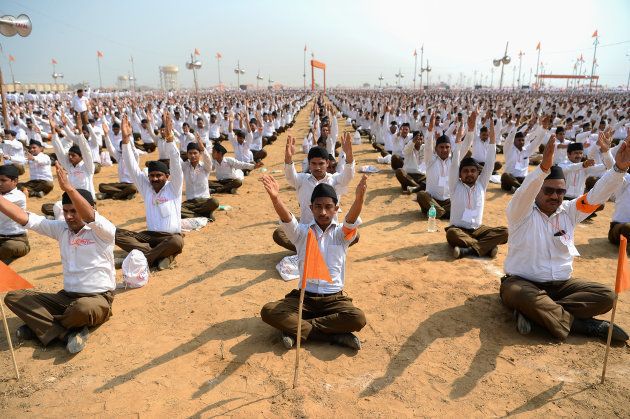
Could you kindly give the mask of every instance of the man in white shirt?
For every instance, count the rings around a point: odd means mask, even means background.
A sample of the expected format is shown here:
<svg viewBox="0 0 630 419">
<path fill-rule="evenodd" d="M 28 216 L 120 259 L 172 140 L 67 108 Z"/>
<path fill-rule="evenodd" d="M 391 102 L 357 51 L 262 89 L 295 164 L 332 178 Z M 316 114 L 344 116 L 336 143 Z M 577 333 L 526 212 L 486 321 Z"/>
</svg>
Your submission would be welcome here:
<svg viewBox="0 0 630 419">
<path fill-rule="evenodd" d="M 453 255 L 456 259 L 467 256 L 484 256 L 497 257 L 498 245 L 507 243 L 508 233 L 506 227 L 492 227 L 483 225 L 483 216 L 486 192 L 496 157 L 495 137 L 494 124 L 490 120 L 489 140 L 485 141 L 486 153 L 484 157 L 485 164 L 480 172 L 481 167 L 475 158 L 470 157 L 462 159 L 459 165 L 451 164 L 449 176 L 449 183 L 451 207 L 450 216 L 450 226 L 446 228 L 446 240 L 454 248 Z M 459 161 L 459 154 L 464 151 L 457 145 L 453 154 L 454 161 Z"/>
<path fill-rule="evenodd" d="M 75 119 L 77 126 L 79 123 L 79 119 L 81 119 L 83 125 L 87 125 L 88 121 L 89 101 L 87 97 L 85 97 L 83 89 L 78 89 L 77 94 L 73 97 L 72 102 L 72 108 L 75 114 Z"/>
<path fill-rule="evenodd" d="M 520 188 L 516 191 L 507 208 L 509 236 L 508 243 L 508 254 L 504 264 L 506 275 L 501 279 L 500 294 L 504 305 L 515 311 L 518 332 L 525 335 L 531 331 L 531 322 L 543 327 L 558 339 L 564 339 L 572 332 L 607 339 L 609 322 L 594 319 L 593 316 L 604 314 L 612 308 L 615 295 L 611 289 L 598 283 L 579 281 L 572 278 L 574 256 L 580 256 L 574 244 L 574 228 L 621 186 L 625 175 L 630 166 L 630 142 L 624 142 L 615 156 L 615 165 L 600 179 L 589 193 L 570 201 L 562 201 L 566 190 L 566 182 L 560 166 L 552 166 L 555 138 L 552 134 L 545 148 L 541 165 L 528 174 Z M 613 332 L 613 341 L 627 341 L 628 335 L 615 325 Z"/>
<path fill-rule="evenodd" d="M 426 189 L 426 168 L 424 165 L 424 138 L 422 132 L 418 131 L 413 137 L 413 141 L 409 141 L 404 147 L 403 152 L 404 160 L 403 167 L 396 170 L 395 173 L 397 180 L 400 182 L 403 193 L 416 193 Z"/>
<path fill-rule="evenodd" d="M 26 159 L 24 153 L 24 146 L 20 141 L 16 139 L 16 132 L 14 131 L 5 129 L 3 138 L 0 138 L 0 152 L 2 155 L 4 165 L 12 165 L 16 167 L 20 175 L 24 174 L 25 170 L 25 165 Z"/>
<path fill-rule="evenodd" d="M 522 131 L 518 131 L 513 125 L 504 143 L 504 152 L 506 161 L 506 165 L 503 173 L 501 177 L 501 188 L 508 192 L 512 192 L 519 188 L 522 182 L 527 175 L 530 162 L 530 157 L 537 151 L 545 136 L 545 130 L 542 125 L 537 127 L 533 134 L 535 137 L 526 146 L 526 134 Z M 534 128 L 535 118 L 530 122 L 530 127 Z M 543 125 L 549 124 L 546 116 Z"/>
<path fill-rule="evenodd" d="M 363 204 L 367 187 L 367 175 L 363 176 L 356 189 L 355 199 L 345 218 L 345 222 L 341 224 L 336 221 L 336 215 L 339 208 L 337 195 L 334 188 L 326 183 L 319 183 L 313 190 L 310 200 L 310 206 L 314 219 L 308 224 L 301 223 L 293 216 L 279 197 L 279 185 L 272 176 L 263 175 L 262 182 L 282 223 L 283 230 L 297 249 L 300 272 L 304 275 L 304 264 L 309 233 L 313 234 L 325 264 L 321 269 L 327 269 L 332 282 L 307 277 L 303 308 L 301 336 L 304 341 L 315 340 L 322 340 L 359 350 L 361 346 L 359 339 L 352 332 L 360 331 L 366 324 L 365 314 L 352 304 L 352 300 L 344 294 L 346 259 L 347 250 L 357 234 L 357 228 L 361 222 L 359 217 Z M 286 295 L 284 299 L 266 304 L 261 311 L 261 318 L 264 322 L 281 331 L 283 344 L 288 350 L 295 344 L 298 322 L 298 312 L 300 289 L 295 289 Z"/>
<path fill-rule="evenodd" d="M 5 298 L 5 305 L 26 323 L 15 331 L 19 340 L 37 338 L 45 346 L 56 339 L 66 341 L 67 352 L 76 353 L 84 349 L 89 334 L 88 327 L 99 325 L 107 321 L 112 314 L 113 291 L 116 284 L 113 253 L 115 229 L 114 225 L 95 211 L 92 194 L 88 191 L 74 188 L 70 183 L 64 169 L 57 163 L 57 175 L 60 187 L 64 192 L 62 197 L 64 220 L 48 220 L 41 216 L 26 211 L 0 196 L 0 211 L 20 225 L 58 241 L 60 249 L 63 269 L 63 289 L 57 293 L 47 293 L 24 290 L 9 292 Z"/>
<path fill-rule="evenodd" d="M 137 189 L 133 183 L 133 179 L 122 159 L 122 139 L 120 135 L 120 124 L 114 123 L 112 128 L 114 140 L 117 144 L 114 144 L 109 134 L 109 130 L 107 122 L 103 122 L 102 128 L 104 133 L 103 137 L 107 149 L 109 153 L 118 163 L 117 167 L 119 182 L 104 183 L 98 184 L 99 193 L 96 194 L 96 198 L 100 200 L 104 199 L 125 200 L 130 200 L 135 196 Z M 131 142 L 133 150 L 133 155 L 136 161 L 139 162 L 139 152 Z M 120 142 L 118 139 L 120 136 Z"/>
<path fill-rule="evenodd" d="M 187 161 L 182 164 L 182 168 L 185 182 L 185 189 L 186 199 L 182 204 L 181 215 L 182 219 L 186 218 L 205 217 L 214 222 L 213 212 L 219 207 L 219 201 L 215 198 L 210 196 L 209 190 L 208 177 L 212 169 L 212 159 L 203 142 L 199 136 L 196 136 L 197 142 L 188 144 L 187 149 Z"/>
<path fill-rule="evenodd" d="M 8 265 L 17 258 L 24 256 L 29 253 L 30 248 L 26 232 L 23 226 L 17 223 L 5 215 L 0 213 L 0 261 Z M 26 196 L 18 187 L 18 169 L 10 165 L 0 166 L 0 195 L 9 202 L 11 202 L 23 210 L 26 210 Z"/>
<path fill-rule="evenodd" d="M 327 150 L 320 146 L 311 148 L 308 153 L 309 173 L 297 173 L 292 159 L 295 152 L 295 138 L 289 135 L 285 149 L 285 176 L 289 185 L 296 189 L 300 210 L 300 223 L 310 224 L 313 220 L 313 215 L 310 209 L 310 198 L 314 188 L 321 183 L 329 184 L 334 188 L 339 198 L 347 191 L 347 187 L 354 177 L 355 164 L 353 156 L 351 138 L 350 133 L 345 133 L 342 143 L 343 150 L 346 155 L 346 164 L 342 172 L 331 174 L 328 170 L 330 164 Z M 296 248 L 287 236 L 282 228 L 277 228 L 273 234 L 273 242 L 286 249 L 295 252 Z M 358 237 L 353 243 L 358 241 Z"/>
<path fill-rule="evenodd" d="M 212 167 L 215 172 L 217 181 L 209 180 L 208 183 L 211 193 L 228 193 L 235 194 L 238 188 L 242 187 L 244 176 L 243 170 L 252 170 L 263 166 L 263 162 L 253 163 L 243 162 L 231 157 L 226 157 L 227 150 L 220 143 L 215 143 L 212 149 Z"/>
<path fill-rule="evenodd" d="M 176 147 L 173 143 L 174 137 L 169 113 L 164 112 L 164 123 L 167 135 L 165 139 L 170 159 L 170 165 L 157 161 L 148 162 L 148 176 L 141 171 L 134 156 L 131 144 L 132 129 L 128 119 L 124 117 L 121 125 L 123 150 L 122 160 L 133 179 L 135 185 L 143 198 L 145 209 L 147 231 L 135 232 L 118 228 L 116 230 L 116 245 L 127 252 L 136 249 L 140 250 L 145 256 L 150 267 L 157 267 L 158 271 L 169 268 L 175 257 L 182 251 L 184 243 L 181 231 L 181 199 L 183 184 L 183 175 L 179 153 Z"/>
<path fill-rule="evenodd" d="M 623 235 L 630 241 L 630 171 L 624 175 L 624 179 L 620 188 L 615 193 L 615 208 L 610 225 L 608 236 L 609 241 L 618 246 L 620 242 L 620 236 Z M 627 132 L 626 142 L 630 142 L 630 128 Z"/>
<path fill-rule="evenodd" d="M 26 182 L 18 184 L 18 189 L 27 191 L 29 197 L 42 197 L 49 193 L 53 188 L 53 178 L 51 168 L 51 160 L 49 156 L 43 152 L 43 146 L 38 140 L 31 140 L 29 147 L 29 152 L 27 155 L 27 159 L 29 166 L 29 170 L 30 180 Z"/>
</svg>

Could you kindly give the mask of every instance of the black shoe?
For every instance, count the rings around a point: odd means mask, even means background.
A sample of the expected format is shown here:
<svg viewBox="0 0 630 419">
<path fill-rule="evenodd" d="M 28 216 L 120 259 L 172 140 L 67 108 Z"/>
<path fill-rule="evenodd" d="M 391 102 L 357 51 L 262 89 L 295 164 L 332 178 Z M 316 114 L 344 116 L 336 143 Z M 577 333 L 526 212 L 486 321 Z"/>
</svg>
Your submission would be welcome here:
<svg viewBox="0 0 630 419">
<path fill-rule="evenodd" d="M 476 252 L 472 248 L 464 247 L 460 247 L 456 246 L 453 250 L 453 256 L 456 260 L 457 259 L 469 256 L 477 256 Z"/>
<path fill-rule="evenodd" d="M 608 321 L 591 318 L 585 319 L 581 319 L 575 318 L 573 321 L 570 332 L 593 337 L 597 337 L 607 342 L 609 326 L 610 324 Z M 611 341 L 616 342 L 625 342 L 629 339 L 629 335 L 617 325 L 613 325 Z"/>
<path fill-rule="evenodd" d="M 25 324 L 17 328 L 15 334 L 18 341 L 33 340 L 37 337 L 36 336 L 34 332 Z"/>
<path fill-rule="evenodd" d="M 342 334 L 336 334 L 330 335 L 330 341 L 338 345 L 348 347 L 357 350 L 361 350 L 361 344 L 357 336 L 351 333 L 344 333 Z"/>
</svg>

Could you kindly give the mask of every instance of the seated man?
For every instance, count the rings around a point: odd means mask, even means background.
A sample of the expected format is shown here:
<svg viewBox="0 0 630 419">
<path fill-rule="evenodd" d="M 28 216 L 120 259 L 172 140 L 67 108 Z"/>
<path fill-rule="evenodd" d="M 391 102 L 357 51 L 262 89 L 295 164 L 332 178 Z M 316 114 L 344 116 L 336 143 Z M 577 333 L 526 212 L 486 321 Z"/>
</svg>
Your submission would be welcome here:
<svg viewBox="0 0 630 419">
<path fill-rule="evenodd" d="M 23 226 L 17 223 L 10 218 L 3 214 L 0 214 L 0 261 L 8 265 L 14 260 L 29 253 L 30 249 L 26 231 Z M 26 210 L 26 196 L 18 187 L 18 169 L 12 165 L 0 166 L 0 195 L 6 200 L 12 203 L 24 211 Z"/>
<path fill-rule="evenodd" d="M 225 157 L 227 150 L 222 145 L 217 143 L 212 149 L 212 167 L 216 174 L 217 180 L 208 182 L 211 193 L 228 193 L 235 194 L 238 188 L 242 187 L 244 176 L 243 170 L 252 170 L 260 167 L 264 164 L 262 162 L 252 163 L 243 162 L 231 157 Z"/>
<path fill-rule="evenodd" d="M 424 165 L 424 140 L 422 132 L 417 132 L 414 136 L 412 141 L 408 142 L 403 148 L 404 162 L 403 167 L 396 170 L 395 173 L 397 180 L 400 182 L 403 193 L 416 193 L 422 190 L 426 189 L 426 168 Z"/>
<path fill-rule="evenodd" d="M 29 166 L 29 170 L 30 180 L 26 182 L 18 184 L 18 189 L 27 191 L 29 197 L 42 197 L 49 193 L 53 188 L 53 178 L 51 168 L 51 160 L 49 156 L 43 152 L 43 146 L 38 140 L 31 140 L 29 147 L 29 152 L 27 155 L 27 159 Z"/>
<path fill-rule="evenodd" d="M 624 175 L 624 179 L 622 185 L 615 193 L 615 208 L 610 225 L 608 236 L 609 241 L 618 246 L 620 242 L 620 236 L 623 235 L 630 241 L 630 171 Z M 630 130 L 628 130 L 628 136 L 625 142 L 630 142 Z"/>
<path fill-rule="evenodd" d="M 532 322 L 547 329 L 555 338 L 565 339 L 571 332 L 606 339 L 609 325 L 607 321 L 594 319 L 593 316 L 604 314 L 611 310 L 615 296 L 614 291 L 599 283 L 579 281 L 571 278 L 573 257 L 580 256 L 574 244 L 574 228 L 621 186 L 625 174 L 630 166 L 630 142 L 624 142 L 617 153 L 614 166 L 600 179 L 589 193 L 570 201 L 562 201 L 566 190 L 566 184 L 562 170 L 559 166 L 552 166 L 553 161 L 555 136 L 552 135 L 544 151 L 542 163 L 528 175 L 509 203 L 507 209 L 509 235 L 508 244 L 508 254 L 504 264 L 506 275 L 501 279 L 500 294 L 504 305 L 515 311 L 518 331 L 522 334 L 530 333 Z M 615 325 L 612 336 L 613 341 L 627 341 L 628 335 Z"/>
<path fill-rule="evenodd" d="M 349 245 L 355 238 L 360 221 L 359 217 L 364 200 L 367 187 L 367 175 L 363 176 L 356 189 L 355 200 L 348 212 L 344 224 L 339 224 L 334 220 L 338 209 L 338 199 L 334 188 L 330 184 L 320 183 L 314 188 L 310 200 L 310 207 L 315 219 L 308 224 L 299 223 L 279 197 L 279 186 L 276 180 L 268 175 L 263 175 L 262 182 L 282 223 L 283 230 L 297 249 L 300 271 L 303 275 L 308 233 L 311 229 L 318 239 L 319 247 L 333 283 L 320 280 L 314 280 L 306 283 L 301 330 L 301 336 L 304 341 L 313 340 L 324 340 L 357 350 L 361 349 L 361 342 L 352 332 L 361 330 L 366 324 L 365 314 L 352 304 L 352 299 L 343 294 L 346 256 Z M 287 294 L 284 299 L 266 304 L 261 311 L 261 320 L 282 332 L 282 342 L 288 350 L 295 344 L 298 322 L 298 311 L 300 290 L 296 289 Z"/>
<path fill-rule="evenodd" d="M 537 151 L 539 146 L 545 140 L 545 130 L 542 126 L 547 124 L 548 117 L 545 117 L 543 124 L 537 127 L 534 125 L 537 119 L 535 116 L 530 122 L 530 126 L 534 137 L 529 144 L 525 144 L 526 134 L 522 131 L 518 131 L 513 124 L 504 144 L 504 150 L 506 165 L 503 173 L 501 177 L 501 188 L 508 192 L 514 192 L 521 184 L 527 174 L 531 156 Z"/>
<path fill-rule="evenodd" d="M 338 198 L 345 192 L 354 175 L 355 164 L 352 149 L 351 137 L 349 133 L 345 133 L 342 146 L 347 160 L 342 173 L 329 173 L 330 163 L 326 149 L 320 146 L 311 148 L 308 153 L 309 173 L 297 173 L 292 159 L 295 152 L 295 138 L 289 135 L 285 149 L 285 174 L 288 184 L 296 189 L 297 196 L 300 208 L 300 223 L 311 224 L 313 220 L 313 214 L 310 209 L 310 198 L 317 184 L 324 183 L 331 185 L 337 192 Z M 273 234 L 274 242 L 285 249 L 295 252 L 296 248 L 286 235 L 283 228 L 277 228 Z"/>
<path fill-rule="evenodd" d="M 113 291 L 115 287 L 115 272 L 113 262 L 113 254 L 115 226 L 97 212 L 91 192 L 73 188 L 64 169 L 57 163 L 57 175 L 60 188 L 64 192 L 62 198 L 64 220 L 48 220 L 41 216 L 26 212 L 21 208 L 0 196 L 0 211 L 20 225 L 58 241 L 60 249 L 63 269 L 63 289 L 57 293 L 46 293 L 23 290 L 9 292 L 5 298 L 6 306 L 27 324 L 17 328 L 16 334 L 19 340 L 31 339 L 35 337 L 45 346 L 56 339 L 67 342 L 66 347 L 69 352 L 74 354 L 84 349 L 89 334 L 88 326 L 96 326 L 108 320 L 112 313 Z"/>
<path fill-rule="evenodd" d="M 176 256 L 182 251 L 184 243 L 181 233 L 181 199 L 183 183 L 183 176 L 180 157 L 177 148 L 173 143 L 172 127 L 169 113 L 165 111 L 164 116 L 167 132 L 171 134 L 166 137 L 167 149 L 170 154 L 170 169 L 163 162 L 155 161 L 148 162 L 148 176 L 141 171 L 135 158 L 131 144 L 132 130 L 128 120 L 125 115 L 121 124 L 122 136 L 122 164 L 126 165 L 135 185 L 143 197 L 145 209 L 147 231 L 137 232 L 117 228 L 115 242 L 117 246 L 128 252 L 134 249 L 140 250 L 145 256 L 150 267 L 155 267 L 159 270 L 167 269 L 171 264 Z"/>
<path fill-rule="evenodd" d="M 211 157 L 204 145 L 201 138 L 197 133 L 196 137 L 197 143 L 188 143 L 187 150 L 187 161 L 182 164 L 182 168 L 184 176 L 186 200 L 182 203 L 181 216 L 183 218 L 205 217 L 214 222 L 213 212 L 219 207 L 219 203 L 217 199 L 210 196 L 208 182 L 208 176 L 211 171 L 212 165 Z"/>
<path fill-rule="evenodd" d="M 127 165 L 123 163 L 122 156 L 122 142 L 114 145 L 110 137 L 107 122 L 104 122 L 102 126 L 104 133 L 103 137 L 105 142 L 106 147 L 111 156 L 118 162 L 117 166 L 119 182 L 105 183 L 98 184 L 99 193 L 96 194 L 97 199 L 101 200 L 105 199 L 124 200 L 132 199 L 135 195 L 137 190 L 133 183 L 133 178 L 128 172 Z M 133 156 L 137 164 L 139 160 L 139 152 L 131 142 L 133 151 Z M 119 130 L 120 127 L 113 126 L 113 130 Z"/>
<path fill-rule="evenodd" d="M 441 219 L 450 218 L 450 195 L 448 178 L 451 165 L 454 164 L 458 167 L 461 160 L 469 148 L 473 138 L 476 123 L 477 113 L 473 111 L 468 119 L 468 132 L 463 141 L 458 145 L 464 151 L 458 154 L 458 159 L 454 161 L 451 155 L 451 141 L 446 135 L 442 135 L 435 140 L 434 127 L 437 127 L 436 122 L 436 114 L 431 115 L 427 136 L 424 157 L 424 161 L 426 168 L 426 191 L 421 191 L 417 193 L 417 201 L 423 213 L 427 214 L 433 204 L 436 210 L 436 218 Z M 461 141 L 461 137 L 457 141 Z M 461 129 L 459 134 L 462 134 Z"/>
<path fill-rule="evenodd" d="M 24 153 L 24 148 L 22 143 L 16 139 L 17 132 L 4 129 L 4 138 L 0 138 L 0 154 L 2 154 L 4 165 L 14 165 L 18 170 L 19 176 L 25 173 L 25 165 L 26 159 Z"/>
<path fill-rule="evenodd" d="M 496 157 L 494 123 L 490 121 L 489 139 L 483 140 L 487 151 L 484 157 L 485 165 L 479 174 L 480 164 L 472 157 L 462 159 L 459 165 L 451 164 L 449 176 L 449 185 L 451 200 L 450 226 L 446 230 L 447 243 L 454 247 L 453 255 L 456 259 L 466 256 L 485 256 L 496 257 L 499 244 L 506 244 L 508 235 L 507 228 L 503 227 L 490 227 L 482 224 L 486 192 Z M 464 151 L 457 145 L 453 154 L 454 161 L 459 161 L 459 153 Z"/>
</svg>

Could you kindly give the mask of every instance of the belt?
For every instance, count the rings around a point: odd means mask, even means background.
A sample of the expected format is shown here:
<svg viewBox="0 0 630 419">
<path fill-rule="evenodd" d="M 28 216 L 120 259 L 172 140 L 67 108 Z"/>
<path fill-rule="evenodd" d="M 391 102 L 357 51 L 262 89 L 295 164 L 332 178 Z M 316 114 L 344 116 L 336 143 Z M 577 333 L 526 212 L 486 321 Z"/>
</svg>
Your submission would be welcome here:
<svg viewBox="0 0 630 419">
<path fill-rule="evenodd" d="M 328 297 L 332 296 L 341 295 L 342 293 L 342 291 L 341 291 L 334 293 L 329 294 L 315 293 L 307 291 L 305 291 L 305 295 L 309 297 Z"/>
<path fill-rule="evenodd" d="M 3 238 L 10 238 L 21 237 L 25 237 L 28 235 L 25 233 L 21 233 L 23 234 L 6 235 L 0 234 L 0 237 Z"/>
</svg>

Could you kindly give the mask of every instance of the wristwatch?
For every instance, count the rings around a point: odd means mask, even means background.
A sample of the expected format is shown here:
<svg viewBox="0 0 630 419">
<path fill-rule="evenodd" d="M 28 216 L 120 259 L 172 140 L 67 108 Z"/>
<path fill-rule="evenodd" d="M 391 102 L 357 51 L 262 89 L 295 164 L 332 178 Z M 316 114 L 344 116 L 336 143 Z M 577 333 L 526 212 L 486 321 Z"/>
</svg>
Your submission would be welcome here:
<svg viewBox="0 0 630 419">
<path fill-rule="evenodd" d="M 626 173 L 627 171 L 622 169 L 618 167 L 616 163 L 613 166 L 614 171 L 618 173 Z"/>
</svg>

